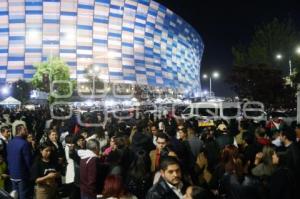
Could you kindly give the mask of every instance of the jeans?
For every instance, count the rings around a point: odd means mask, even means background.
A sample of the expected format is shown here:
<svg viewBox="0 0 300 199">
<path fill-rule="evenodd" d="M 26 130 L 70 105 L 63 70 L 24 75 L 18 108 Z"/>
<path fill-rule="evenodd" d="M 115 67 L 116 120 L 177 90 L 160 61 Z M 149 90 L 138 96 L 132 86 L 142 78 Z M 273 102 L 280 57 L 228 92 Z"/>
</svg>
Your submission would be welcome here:
<svg viewBox="0 0 300 199">
<path fill-rule="evenodd" d="M 16 190 L 18 194 L 18 198 L 21 199 L 32 199 L 31 184 L 29 181 L 30 180 L 22 180 L 14 181 L 12 180 L 13 191 L 14 190 Z"/>
</svg>

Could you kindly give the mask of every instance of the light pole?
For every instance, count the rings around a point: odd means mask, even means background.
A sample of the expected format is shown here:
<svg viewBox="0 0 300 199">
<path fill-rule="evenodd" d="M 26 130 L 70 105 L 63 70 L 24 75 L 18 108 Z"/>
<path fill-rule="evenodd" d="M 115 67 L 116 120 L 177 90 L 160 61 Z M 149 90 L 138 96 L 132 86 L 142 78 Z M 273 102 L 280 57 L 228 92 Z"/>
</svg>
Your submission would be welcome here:
<svg viewBox="0 0 300 199">
<path fill-rule="evenodd" d="M 210 75 L 208 76 L 207 74 L 203 74 L 203 79 L 205 79 L 209 78 L 209 97 L 211 97 L 212 91 L 212 78 L 215 79 L 219 78 L 219 76 L 220 76 L 218 72 L 214 71 L 216 72 L 214 72 Z"/>
<path fill-rule="evenodd" d="M 292 63 L 291 56 L 288 56 L 289 71 L 289 76 L 293 75 L 292 74 Z M 283 55 L 281 53 L 277 53 L 279 54 L 276 54 L 276 59 L 278 60 L 282 60 L 283 59 Z M 295 49 L 295 53 L 298 55 L 300 55 L 300 47 L 298 47 Z"/>
<path fill-rule="evenodd" d="M 92 96 L 94 99 L 95 91 L 95 80 L 96 76 L 100 69 L 99 68 L 99 67 L 94 65 L 92 69 L 89 70 L 89 72 L 92 76 L 93 77 L 92 82 Z"/>
</svg>

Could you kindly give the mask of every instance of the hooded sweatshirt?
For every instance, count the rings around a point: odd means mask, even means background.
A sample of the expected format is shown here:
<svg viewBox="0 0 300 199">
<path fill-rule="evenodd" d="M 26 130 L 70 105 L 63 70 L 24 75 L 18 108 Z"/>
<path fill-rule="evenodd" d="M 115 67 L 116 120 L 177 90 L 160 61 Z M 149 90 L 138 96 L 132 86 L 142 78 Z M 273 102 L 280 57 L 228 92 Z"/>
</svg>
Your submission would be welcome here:
<svg viewBox="0 0 300 199">
<path fill-rule="evenodd" d="M 93 151 L 89 150 L 78 150 L 78 154 L 81 159 L 80 164 L 80 188 L 82 193 L 90 197 L 94 197 L 96 198 L 98 192 L 100 192 L 99 177 L 98 179 L 99 173 L 96 171 L 98 171 L 99 165 L 99 160 L 97 156 Z"/>
</svg>

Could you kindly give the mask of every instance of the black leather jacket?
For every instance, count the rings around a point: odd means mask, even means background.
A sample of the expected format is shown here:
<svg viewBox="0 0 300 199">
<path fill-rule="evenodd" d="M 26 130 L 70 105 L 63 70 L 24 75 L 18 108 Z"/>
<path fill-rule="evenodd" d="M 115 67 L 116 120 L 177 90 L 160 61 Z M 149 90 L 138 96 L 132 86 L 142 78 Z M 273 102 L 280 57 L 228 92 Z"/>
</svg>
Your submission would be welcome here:
<svg viewBox="0 0 300 199">
<path fill-rule="evenodd" d="M 146 199 L 179 199 L 179 198 L 167 184 L 163 178 L 161 177 L 157 183 L 153 186 L 151 187 L 146 196 Z"/>
</svg>

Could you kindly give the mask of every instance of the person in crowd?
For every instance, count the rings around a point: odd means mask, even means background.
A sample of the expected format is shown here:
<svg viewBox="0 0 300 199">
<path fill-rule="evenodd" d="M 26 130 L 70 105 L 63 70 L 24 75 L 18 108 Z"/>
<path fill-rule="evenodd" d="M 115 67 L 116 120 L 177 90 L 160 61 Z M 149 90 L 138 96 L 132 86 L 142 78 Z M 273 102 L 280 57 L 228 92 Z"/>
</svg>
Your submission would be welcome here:
<svg viewBox="0 0 300 199">
<path fill-rule="evenodd" d="M 249 170 L 250 170 L 256 166 L 254 163 L 255 163 L 256 155 L 257 153 L 261 152 L 261 148 L 256 141 L 254 133 L 250 131 L 245 131 L 243 134 L 242 140 L 242 144 L 240 146 L 239 144 L 239 149 L 240 153 L 242 153 L 246 162 L 249 162 Z"/>
<path fill-rule="evenodd" d="M 20 124 L 24 125 L 26 128 L 26 124 L 25 121 L 22 120 L 22 116 L 21 113 L 17 113 L 15 117 L 15 120 L 12 124 L 12 135 L 13 137 L 16 136 L 16 127 Z"/>
<path fill-rule="evenodd" d="M 135 157 L 129 168 L 126 175 L 126 184 L 129 192 L 133 194 L 139 198 L 145 198 L 145 196 L 149 188 L 151 187 L 152 183 L 152 177 L 150 171 L 150 167 L 151 163 L 149 157 L 146 153 L 145 151 L 138 151 L 135 155 Z"/>
<path fill-rule="evenodd" d="M 151 125 L 150 130 L 152 137 L 154 146 L 155 144 L 155 147 L 157 143 L 156 142 L 158 130 L 156 125 Z"/>
<path fill-rule="evenodd" d="M 0 153 L 1 153 L 3 157 L 5 162 L 7 162 L 7 145 L 11 135 L 10 128 L 7 127 L 9 126 L 4 126 L 1 128 L 0 137 Z"/>
<path fill-rule="evenodd" d="M 285 149 L 284 145 L 282 143 L 280 135 L 282 133 L 279 131 L 274 131 L 272 135 L 271 144 L 272 148 L 273 146 L 277 152 L 280 151 L 284 151 Z"/>
<path fill-rule="evenodd" d="M 100 149 L 99 143 L 96 139 L 92 139 L 87 142 L 86 146 L 86 150 L 79 150 L 78 153 L 81 159 L 80 164 L 80 183 L 81 199 L 96 199 L 100 191 L 100 184 L 98 176 L 99 176 L 99 159 L 98 157 Z"/>
<path fill-rule="evenodd" d="M 107 160 L 111 165 L 111 170 L 110 174 L 113 174 L 122 175 L 123 178 L 125 174 L 125 171 L 127 171 L 134 158 L 134 155 L 133 150 L 131 150 L 128 146 L 128 138 L 126 137 L 116 137 L 115 139 L 115 143 L 117 147 L 116 150 L 113 151 L 108 155 Z"/>
<path fill-rule="evenodd" d="M 57 163 L 50 158 L 51 153 L 53 150 L 52 146 L 49 143 L 45 142 L 39 146 L 39 151 L 40 153 L 33 163 L 31 170 L 31 177 L 34 182 L 35 182 L 36 186 L 35 194 L 36 198 L 37 199 L 58 199 L 58 185 L 57 180 L 60 176 Z"/>
<path fill-rule="evenodd" d="M 270 182 L 270 178 L 274 172 L 275 168 L 275 166 L 272 162 L 272 155 L 276 152 L 273 148 L 269 146 L 265 146 L 262 150 L 262 152 L 258 152 L 255 157 L 254 165 L 256 165 L 251 169 L 251 173 L 257 180 L 258 186 L 258 191 L 261 198 L 267 198 L 269 194 L 269 188 L 268 186 Z"/>
<path fill-rule="evenodd" d="M 242 145 L 244 140 L 243 139 L 244 134 L 248 132 L 249 124 L 250 123 L 246 120 L 241 120 L 243 121 L 240 121 L 239 127 L 239 131 L 237 135 L 236 134 L 235 138 L 237 142 L 238 146 Z"/>
<path fill-rule="evenodd" d="M 261 177 L 267 177 L 271 176 L 274 170 L 274 166 L 272 163 L 272 155 L 273 155 L 275 151 L 272 147 L 266 146 L 265 146 L 262 151 L 262 152 L 257 153 L 256 157 L 255 162 L 254 164 L 257 166 L 252 169 L 252 173 L 254 176 Z"/>
<path fill-rule="evenodd" d="M 35 156 L 36 150 L 36 142 L 34 137 L 32 133 L 31 135 L 30 132 L 27 137 L 27 141 L 30 145 L 31 151 L 33 156 Z"/>
<path fill-rule="evenodd" d="M 122 177 L 118 175 L 108 175 L 105 179 L 104 184 L 104 188 L 102 194 L 102 198 L 105 199 L 136 199 L 138 198 L 134 195 L 128 192 L 126 188 L 123 183 Z"/>
<path fill-rule="evenodd" d="M 218 125 L 217 129 L 220 134 L 216 138 L 216 142 L 218 143 L 219 147 L 221 150 L 224 149 L 225 146 L 229 145 L 233 145 L 234 143 L 234 138 L 231 134 L 230 136 L 230 132 L 228 132 L 227 127 L 224 123 L 222 123 Z"/>
<path fill-rule="evenodd" d="M 271 144 L 270 140 L 267 136 L 266 131 L 266 129 L 260 126 L 258 126 L 255 130 L 256 142 L 258 143 L 258 147 L 262 148 L 261 149 L 265 146 L 267 146 Z"/>
<path fill-rule="evenodd" d="M 166 134 L 162 133 L 157 133 L 156 138 L 157 136 L 156 144 L 157 142 L 156 149 L 151 151 L 149 154 L 151 162 L 151 172 L 154 173 L 158 170 L 159 170 L 160 158 L 162 149 L 168 144 L 168 136 Z"/>
<path fill-rule="evenodd" d="M 117 149 L 117 146 L 115 141 L 116 137 L 117 136 L 113 136 L 110 138 L 109 145 L 104 151 L 103 154 L 104 156 L 108 156 L 111 152 Z"/>
<path fill-rule="evenodd" d="M 151 187 L 148 192 L 146 196 L 146 199 L 178 199 L 183 198 L 184 185 L 182 182 L 181 177 L 181 170 L 179 162 L 176 158 L 172 157 L 164 157 L 161 161 L 160 166 L 160 170 L 161 176 L 158 182 Z"/>
<path fill-rule="evenodd" d="M 66 174 L 65 173 L 65 153 L 62 145 L 59 141 L 58 138 L 58 134 L 56 130 L 52 129 L 48 132 L 48 141 L 47 139 L 48 144 L 52 146 L 53 148 L 52 154 L 51 155 L 51 159 L 52 157 L 54 162 L 55 161 L 58 163 L 59 169 L 62 175 Z"/>
<path fill-rule="evenodd" d="M 172 137 L 176 137 L 176 132 L 177 124 L 175 118 L 170 115 L 168 115 L 164 122 L 165 130 L 168 135 Z"/>
<path fill-rule="evenodd" d="M 32 189 L 30 181 L 30 176 L 29 172 L 32 164 L 32 155 L 29 143 L 26 140 L 27 135 L 28 135 L 26 127 L 22 124 L 16 125 L 16 132 L 15 136 L 7 145 L 7 157 L 9 172 L 14 190 L 16 191 L 20 199 L 28 199 L 32 198 L 31 193 L 31 189 Z"/>
<path fill-rule="evenodd" d="M 259 185 L 257 185 L 255 180 L 251 176 L 247 174 L 247 168 L 249 164 L 248 162 L 244 161 L 243 157 L 238 151 L 237 147 L 230 145 L 231 146 L 226 146 L 222 152 L 221 161 L 220 167 L 218 167 L 217 172 L 221 172 L 218 174 L 222 174 L 218 177 L 218 184 L 217 195 L 222 198 L 226 198 L 235 199 L 241 198 L 246 199 L 259 198 L 260 194 L 258 189 Z"/>
<path fill-rule="evenodd" d="M 133 135 L 132 140 L 131 146 L 130 148 L 134 151 L 138 151 L 143 150 L 149 153 L 151 150 L 155 149 L 155 145 L 153 144 L 153 140 L 151 134 L 150 136 L 147 130 L 147 122 L 142 120 L 141 120 L 137 122 L 136 127 L 136 133 Z"/>
<path fill-rule="evenodd" d="M 218 143 L 216 142 L 212 126 L 204 129 L 201 135 L 201 139 L 204 143 L 203 151 L 207 151 L 206 155 L 208 163 L 208 168 L 213 174 L 214 170 L 214 167 L 219 164 L 220 158 L 220 149 Z"/>
<path fill-rule="evenodd" d="M 209 165 L 207 156 L 208 152 L 205 150 L 203 150 L 203 151 L 199 153 L 196 160 L 196 164 L 195 164 L 193 169 L 194 175 L 191 176 L 194 183 L 202 187 L 207 188 L 211 180 L 212 176 L 212 170 L 211 170 Z"/>
<path fill-rule="evenodd" d="M 203 149 L 204 145 L 203 141 L 199 139 L 196 135 L 195 130 L 193 128 L 189 127 L 187 130 L 188 137 L 187 142 L 188 140 L 189 147 L 193 156 L 194 161 L 195 160 L 202 149 Z"/>
<path fill-rule="evenodd" d="M 174 150 L 172 145 L 168 144 L 164 147 L 163 147 L 160 153 L 160 155 L 159 159 L 161 160 L 166 157 L 173 157 L 177 159 L 180 163 L 181 164 L 182 164 L 179 159 L 177 154 Z M 153 184 L 156 184 L 159 180 L 161 176 L 160 169 L 158 169 L 154 174 L 153 180 Z M 182 175 L 185 177 L 186 177 L 186 175 Z"/>
<path fill-rule="evenodd" d="M 97 128 L 96 128 L 94 133 L 89 137 L 85 140 L 87 141 L 91 139 L 97 139 L 99 141 L 100 147 L 101 149 L 108 144 L 108 141 L 109 139 L 107 135 L 105 135 L 105 129 L 104 131 L 103 127 L 99 127 Z"/>
<path fill-rule="evenodd" d="M 74 161 L 71 157 L 70 159 L 70 150 L 73 150 L 74 146 L 74 145 L 72 142 L 72 135 L 67 135 L 65 138 L 65 144 L 66 142 L 65 150 L 65 154 L 67 166 L 66 169 L 65 183 L 67 184 L 68 190 L 70 194 L 70 198 L 73 199 L 74 197 L 72 193 L 73 193 L 75 189 L 74 188 L 75 170 Z"/>
<path fill-rule="evenodd" d="M 224 189 L 220 189 L 220 185 L 221 185 L 220 181 L 223 177 L 226 172 L 230 174 L 232 174 L 235 169 L 239 169 L 234 172 L 241 172 L 240 169 L 235 163 L 238 156 L 238 148 L 232 145 L 228 145 L 224 147 L 224 148 L 221 152 L 220 162 L 216 166 L 214 172 L 213 172 L 211 181 L 209 187 L 210 185 L 210 189 L 212 189 L 215 194 L 224 195 L 226 194 L 226 190 L 222 187 Z"/>
<path fill-rule="evenodd" d="M 213 197 L 209 192 L 201 187 L 197 186 L 189 186 L 186 191 L 185 195 L 184 195 L 183 199 L 212 199 Z"/>
<path fill-rule="evenodd" d="M 281 140 L 286 149 L 285 151 L 286 155 L 286 159 L 287 163 L 286 165 L 291 171 L 295 177 L 296 181 L 295 180 L 296 186 L 296 187 L 300 187 L 300 150 L 295 141 L 296 140 L 295 135 L 292 129 L 286 129 L 281 132 L 280 137 Z"/>
<path fill-rule="evenodd" d="M 69 145 L 68 150 L 69 148 L 69 158 L 73 160 L 74 168 L 74 179 L 73 186 L 68 186 L 73 190 L 69 190 L 70 195 L 70 199 L 80 199 L 80 158 L 78 154 L 79 149 L 80 150 L 84 150 L 85 148 L 85 141 L 84 137 L 79 134 L 75 134 L 72 138 L 72 142 L 71 144 L 67 144 Z M 73 178 L 70 178 L 70 182 L 71 180 Z M 66 172 L 66 176 L 68 175 Z M 71 173 L 73 172 L 71 171 L 70 171 Z"/>
<path fill-rule="evenodd" d="M 283 130 L 285 125 L 283 119 L 277 116 L 272 117 L 272 115 L 270 119 L 266 124 L 266 130 L 269 136 L 271 137 L 275 131 L 281 131 Z"/>
<path fill-rule="evenodd" d="M 190 145 L 188 141 L 188 132 L 186 127 L 182 124 L 179 124 L 177 128 L 178 139 L 179 141 L 177 146 L 174 146 L 175 149 L 177 147 L 182 150 L 177 150 L 176 153 L 177 153 L 179 158 L 181 161 L 182 168 L 184 171 L 188 171 L 193 168 L 195 162 L 195 158 L 192 153 Z"/>
<path fill-rule="evenodd" d="M 269 198 L 272 199 L 295 199 L 299 197 L 298 194 L 297 188 L 298 190 L 298 188 L 295 182 L 296 181 L 295 176 L 294 176 L 292 171 L 288 168 L 287 163 L 287 156 L 286 154 L 281 152 L 277 154 L 274 150 L 274 152 L 272 155 L 272 164 L 273 164 L 275 168 L 273 173 L 270 178 L 269 191 Z"/>
</svg>

